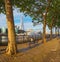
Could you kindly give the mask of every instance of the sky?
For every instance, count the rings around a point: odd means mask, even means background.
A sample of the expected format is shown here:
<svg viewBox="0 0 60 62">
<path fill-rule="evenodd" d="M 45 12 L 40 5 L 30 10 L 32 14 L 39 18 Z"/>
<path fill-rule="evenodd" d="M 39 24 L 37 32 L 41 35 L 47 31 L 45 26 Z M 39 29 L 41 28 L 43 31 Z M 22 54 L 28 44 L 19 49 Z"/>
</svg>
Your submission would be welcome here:
<svg viewBox="0 0 60 62">
<path fill-rule="evenodd" d="M 21 26 L 20 25 L 21 16 L 23 16 L 24 27 L 25 30 L 31 30 L 29 29 L 38 30 L 42 31 L 43 29 L 43 25 L 41 24 L 34 26 L 33 27 L 32 18 L 29 16 L 24 16 L 25 15 L 17 10 L 19 9 L 15 9 L 13 12 L 14 17 L 14 21 L 15 25 Z M 0 14 L 0 28 L 3 27 L 7 27 L 6 19 L 6 15 L 2 14 Z M 47 29 L 47 32 L 49 32 L 48 26 L 46 29 Z"/>
</svg>

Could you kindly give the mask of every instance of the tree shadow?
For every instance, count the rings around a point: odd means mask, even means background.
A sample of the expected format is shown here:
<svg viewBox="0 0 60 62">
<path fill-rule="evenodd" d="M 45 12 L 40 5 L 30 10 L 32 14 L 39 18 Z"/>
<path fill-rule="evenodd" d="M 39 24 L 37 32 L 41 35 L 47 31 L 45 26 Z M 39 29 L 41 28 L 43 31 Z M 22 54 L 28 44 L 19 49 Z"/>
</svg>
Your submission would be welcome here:
<svg viewBox="0 0 60 62">
<path fill-rule="evenodd" d="M 27 48 L 18 49 L 18 53 L 23 52 L 25 52 L 29 50 L 38 46 L 42 44 L 43 42 L 39 43 L 38 43 L 31 46 L 25 47 Z"/>
<path fill-rule="evenodd" d="M 6 48 L 2 48 L 1 50 L 0 48 L 0 54 L 4 54 L 6 50 Z"/>
<path fill-rule="evenodd" d="M 53 38 L 47 37 L 46 40 L 47 42 L 56 38 L 57 38 L 58 41 L 59 37 L 53 36 L 51 37 Z"/>
</svg>

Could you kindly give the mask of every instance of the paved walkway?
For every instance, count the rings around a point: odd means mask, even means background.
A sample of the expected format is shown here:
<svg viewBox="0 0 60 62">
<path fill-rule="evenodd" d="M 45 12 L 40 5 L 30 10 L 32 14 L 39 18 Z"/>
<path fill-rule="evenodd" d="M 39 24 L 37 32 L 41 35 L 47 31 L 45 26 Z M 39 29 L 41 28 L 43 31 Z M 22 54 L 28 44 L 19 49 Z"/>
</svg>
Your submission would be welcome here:
<svg viewBox="0 0 60 62">
<path fill-rule="evenodd" d="M 51 50 L 46 56 L 43 60 L 43 62 L 60 62 L 60 39 L 57 39 L 58 41 L 59 42 L 55 41 L 57 42 L 55 46 L 53 46 Z"/>
<path fill-rule="evenodd" d="M 59 44 L 60 39 L 55 38 L 55 39 L 49 41 L 45 44 L 40 44 L 42 43 L 36 44 L 34 46 L 34 43 L 30 49 L 28 46 L 28 44 L 24 44 L 18 45 L 18 47 L 19 53 L 17 55 L 10 57 L 9 57 L 5 55 L 0 55 L 0 58 L 1 61 L 0 62 L 60 62 L 60 42 Z M 2 57 L 3 59 L 1 60 L 1 59 Z"/>
</svg>

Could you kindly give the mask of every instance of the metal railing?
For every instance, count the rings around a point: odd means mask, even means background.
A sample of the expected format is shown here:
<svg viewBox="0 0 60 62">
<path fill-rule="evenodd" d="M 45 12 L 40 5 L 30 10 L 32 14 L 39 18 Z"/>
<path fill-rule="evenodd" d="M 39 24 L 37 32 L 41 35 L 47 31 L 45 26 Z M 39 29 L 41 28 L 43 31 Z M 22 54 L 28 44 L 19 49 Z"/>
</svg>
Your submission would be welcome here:
<svg viewBox="0 0 60 62">
<path fill-rule="evenodd" d="M 29 36 L 31 35 L 16 35 L 16 40 L 18 43 L 23 42 L 28 42 L 38 40 L 41 38 L 39 35 L 35 36 L 37 35 L 31 36 L 33 35 Z M 6 34 L 0 34 L 0 43 L 8 42 L 8 35 Z"/>
</svg>

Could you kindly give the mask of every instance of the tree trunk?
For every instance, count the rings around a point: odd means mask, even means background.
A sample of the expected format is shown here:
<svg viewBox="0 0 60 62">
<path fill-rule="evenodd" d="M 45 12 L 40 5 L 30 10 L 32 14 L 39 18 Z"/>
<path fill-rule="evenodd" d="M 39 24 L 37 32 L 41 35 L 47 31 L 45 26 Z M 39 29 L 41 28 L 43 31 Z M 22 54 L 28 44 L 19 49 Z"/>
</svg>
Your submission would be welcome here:
<svg viewBox="0 0 60 62">
<path fill-rule="evenodd" d="M 52 1 L 48 0 L 48 6 L 46 7 L 46 11 L 44 15 L 43 16 L 44 19 L 43 24 L 43 41 L 45 45 L 46 42 L 46 19 L 48 11 L 50 4 L 50 2 Z"/>
<path fill-rule="evenodd" d="M 51 26 L 50 37 L 51 40 L 52 38 L 52 26 Z"/>
<path fill-rule="evenodd" d="M 52 24 L 53 20 L 52 19 L 51 24 L 51 28 L 50 35 L 50 39 L 52 39 L 52 26 L 53 22 Z"/>
<path fill-rule="evenodd" d="M 57 27 L 55 27 L 55 34 L 57 38 Z"/>
<path fill-rule="evenodd" d="M 58 37 L 59 35 L 59 27 L 58 29 Z"/>
<path fill-rule="evenodd" d="M 14 23 L 13 14 L 11 1 L 13 0 L 5 0 L 5 4 L 6 16 L 8 29 L 8 46 L 6 50 L 6 54 L 10 55 L 15 54 L 16 54 L 17 50 L 16 41 L 15 30 Z"/>
<path fill-rule="evenodd" d="M 44 14 L 43 18 L 44 16 L 43 27 L 43 41 L 45 45 L 46 42 L 46 16 Z"/>
</svg>

